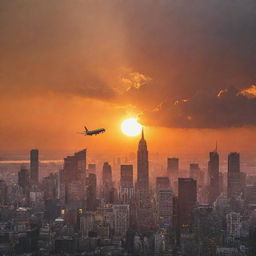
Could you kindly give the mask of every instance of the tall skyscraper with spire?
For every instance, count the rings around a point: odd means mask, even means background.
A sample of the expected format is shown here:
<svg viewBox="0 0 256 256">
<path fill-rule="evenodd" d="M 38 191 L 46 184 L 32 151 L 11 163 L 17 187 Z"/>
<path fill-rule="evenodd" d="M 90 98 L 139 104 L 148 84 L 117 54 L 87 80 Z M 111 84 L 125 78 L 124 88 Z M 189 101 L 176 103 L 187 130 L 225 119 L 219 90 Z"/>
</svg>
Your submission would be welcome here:
<svg viewBox="0 0 256 256">
<path fill-rule="evenodd" d="M 142 192 L 143 191 L 144 193 L 148 193 L 149 187 L 149 175 L 148 158 L 148 154 L 147 145 L 146 141 L 144 137 L 144 132 L 142 128 L 142 136 L 140 142 L 139 140 L 139 144 L 137 154 L 137 189 Z"/>
<path fill-rule="evenodd" d="M 149 186 L 149 173 L 148 154 L 147 145 L 146 141 L 144 137 L 144 132 L 142 129 L 142 136 L 139 142 L 137 154 L 137 175 L 136 196 L 136 200 L 137 204 L 136 211 L 136 218 L 137 226 L 139 230 L 143 230 L 152 229 L 155 225 L 155 220 L 153 215 L 153 211 L 152 204 L 150 199 Z"/>
</svg>

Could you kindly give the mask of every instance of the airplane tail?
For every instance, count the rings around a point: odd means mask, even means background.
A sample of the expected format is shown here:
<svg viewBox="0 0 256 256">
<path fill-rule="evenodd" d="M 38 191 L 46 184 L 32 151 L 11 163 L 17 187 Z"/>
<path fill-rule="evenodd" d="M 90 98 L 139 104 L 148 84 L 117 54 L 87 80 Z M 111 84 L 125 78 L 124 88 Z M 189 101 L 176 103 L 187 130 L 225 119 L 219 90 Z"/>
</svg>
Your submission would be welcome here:
<svg viewBox="0 0 256 256">
<path fill-rule="evenodd" d="M 88 130 L 86 126 L 84 126 L 85 131 L 88 132 Z"/>
</svg>

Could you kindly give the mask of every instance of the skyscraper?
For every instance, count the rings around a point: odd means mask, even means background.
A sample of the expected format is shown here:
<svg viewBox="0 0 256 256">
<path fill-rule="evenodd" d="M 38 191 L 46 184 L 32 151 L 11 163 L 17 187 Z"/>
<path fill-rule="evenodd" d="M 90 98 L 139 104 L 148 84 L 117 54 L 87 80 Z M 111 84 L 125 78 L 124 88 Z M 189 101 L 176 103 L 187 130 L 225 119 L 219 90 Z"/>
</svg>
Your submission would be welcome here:
<svg viewBox="0 0 256 256">
<path fill-rule="evenodd" d="M 167 161 L 167 170 L 168 176 L 172 177 L 176 177 L 178 176 L 179 166 L 179 159 L 177 158 L 168 158 Z"/>
<path fill-rule="evenodd" d="M 182 228 L 191 228 L 192 222 L 192 213 L 193 209 L 196 205 L 197 199 L 197 184 L 195 180 L 191 178 L 179 178 L 178 181 L 178 212 L 179 226 Z"/>
<path fill-rule="evenodd" d="M 144 132 L 142 129 L 142 135 L 141 139 L 139 143 L 137 154 L 137 187 L 139 192 L 145 195 L 148 194 L 149 186 L 149 176 L 148 157 L 148 153 L 146 140 L 144 138 Z"/>
<path fill-rule="evenodd" d="M 127 231 L 129 227 L 129 205 L 124 204 L 120 205 L 115 204 L 111 207 L 113 208 L 114 222 L 114 226 L 115 236 L 121 237 L 125 237 Z"/>
<path fill-rule="evenodd" d="M 18 183 L 19 185 L 22 189 L 24 194 L 29 191 L 29 170 L 27 169 L 23 166 L 22 166 L 18 174 Z"/>
<path fill-rule="evenodd" d="M 31 185 L 37 185 L 39 181 L 39 153 L 38 149 L 32 149 L 30 152 L 30 173 Z"/>
<path fill-rule="evenodd" d="M 95 211 L 97 207 L 96 192 L 97 183 L 96 178 L 96 174 L 92 173 L 89 173 L 88 179 L 87 196 L 87 207 L 86 207 L 88 211 Z"/>
<path fill-rule="evenodd" d="M 67 184 L 68 183 L 74 180 L 79 180 L 84 179 L 84 178 L 86 174 L 86 149 L 83 150 L 78 152 L 77 152 L 72 156 L 68 156 L 65 158 L 64 159 L 64 170 L 63 168 L 64 180 Z"/>
<path fill-rule="evenodd" d="M 133 177 L 133 165 L 121 165 L 120 176 L 120 200 L 124 203 L 128 203 L 132 198 L 134 194 Z"/>
<path fill-rule="evenodd" d="M 239 154 L 235 152 L 231 152 L 228 156 L 228 176 L 227 193 L 229 198 L 237 196 L 241 191 L 241 182 L 240 163 L 240 156 Z"/>
<path fill-rule="evenodd" d="M 7 190 L 8 188 L 6 182 L 4 180 L 0 180 L 0 206 L 8 204 L 7 203 L 7 194 L 8 190 Z"/>
<path fill-rule="evenodd" d="M 168 177 L 156 177 L 156 192 L 158 192 L 160 190 L 164 190 L 168 189 L 167 190 L 171 188 L 170 186 L 170 182 Z"/>
<path fill-rule="evenodd" d="M 106 203 L 108 203 L 110 202 L 111 190 L 113 186 L 112 177 L 112 169 L 111 165 L 107 162 L 106 161 L 103 165 L 102 174 L 103 194 L 103 198 L 104 197 Z"/>
<path fill-rule="evenodd" d="M 157 191 L 157 206 L 158 220 L 158 224 L 163 228 L 170 227 L 171 223 L 172 223 L 173 205 L 173 199 L 172 192 L 170 189 L 166 188 L 167 189 L 161 189 Z"/>
<path fill-rule="evenodd" d="M 217 151 L 217 150 L 214 151 L 209 153 L 210 159 L 208 163 L 208 167 L 209 185 L 209 198 L 208 200 L 211 205 L 215 200 L 216 200 L 220 193 L 219 174 L 219 155 Z"/>
</svg>

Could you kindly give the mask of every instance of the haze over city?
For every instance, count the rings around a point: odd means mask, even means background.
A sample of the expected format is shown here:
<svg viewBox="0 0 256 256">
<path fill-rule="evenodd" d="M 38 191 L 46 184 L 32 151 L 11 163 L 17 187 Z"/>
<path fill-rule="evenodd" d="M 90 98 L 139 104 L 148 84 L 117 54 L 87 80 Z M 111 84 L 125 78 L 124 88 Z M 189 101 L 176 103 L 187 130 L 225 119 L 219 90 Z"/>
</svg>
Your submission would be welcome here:
<svg viewBox="0 0 256 256">
<path fill-rule="evenodd" d="M 131 138 L 123 135 L 120 129 L 121 121 L 131 117 L 137 117 L 144 126 L 150 140 L 150 151 L 167 153 L 171 151 L 178 154 L 205 152 L 214 147 L 215 141 L 219 141 L 220 151 L 226 154 L 230 151 L 250 152 L 256 148 L 255 143 L 251 143 L 255 133 L 255 57 L 255 1 L 249 1 L 158 1 L 58 1 L 27 1 L 23 2 L 3 0 L 1 4 L 1 27 L 0 94 L 1 100 L 0 151 L 25 153 L 31 148 L 38 147 L 46 158 L 52 158 L 54 152 L 74 150 L 95 145 L 91 150 L 117 153 L 135 150 L 137 138 Z M 104 136 L 93 138 L 83 138 L 75 133 L 86 124 L 90 128 L 105 127 L 108 131 Z"/>
</svg>

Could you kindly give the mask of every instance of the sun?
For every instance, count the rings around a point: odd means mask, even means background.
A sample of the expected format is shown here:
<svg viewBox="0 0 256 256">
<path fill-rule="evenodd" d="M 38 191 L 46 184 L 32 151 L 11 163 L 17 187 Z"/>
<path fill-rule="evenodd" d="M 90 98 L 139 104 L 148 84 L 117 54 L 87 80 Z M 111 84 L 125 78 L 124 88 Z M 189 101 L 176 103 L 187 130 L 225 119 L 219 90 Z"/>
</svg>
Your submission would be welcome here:
<svg viewBox="0 0 256 256">
<path fill-rule="evenodd" d="M 138 122 L 136 118 L 131 118 L 124 120 L 121 125 L 121 129 L 124 134 L 128 136 L 136 136 L 142 132 L 142 125 L 139 123 Z"/>
</svg>

